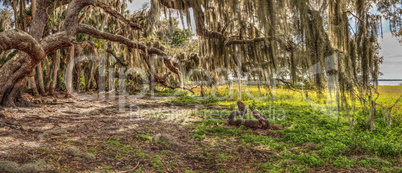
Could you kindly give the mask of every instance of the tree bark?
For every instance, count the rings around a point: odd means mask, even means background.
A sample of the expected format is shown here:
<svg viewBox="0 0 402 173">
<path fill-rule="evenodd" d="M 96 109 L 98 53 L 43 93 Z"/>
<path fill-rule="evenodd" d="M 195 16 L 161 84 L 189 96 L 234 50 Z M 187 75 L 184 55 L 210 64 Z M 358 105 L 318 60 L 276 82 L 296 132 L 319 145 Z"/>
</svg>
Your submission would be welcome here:
<svg viewBox="0 0 402 173">
<path fill-rule="evenodd" d="M 249 107 L 253 114 L 253 116 L 259 121 L 250 120 L 246 120 L 242 119 L 238 120 L 234 120 L 235 117 L 238 116 L 244 116 L 245 112 L 247 112 L 245 109 L 245 105 L 243 109 L 242 111 L 240 108 L 241 107 L 239 104 L 239 111 L 235 111 L 230 114 L 228 118 L 228 123 L 229 125 L 240 126 L 242 125 L 249 128 L 258 129 L 263 129 L 278 130 L 282 130 L 286 128 L 283 126 L 282 126 L 271 124 L 269 122 L 264 116 L 250 106 Z M 243 105 L 244 105 L 242 102 L 237 102 L 240 103 Z"/>
<path fill-rule="evenodd" d="M 34 68 L 44 59 L 47 53 L 62 48 L 71 46 L 71 43 L 75 43 L 75 36 L 80 28 L 83 34 L 84 33 L 101 37 L 105 39 L 113 39 L 111 41 L 123 43 L 132 48 L 138 48 L 142 50 L 148 50 L 154 54 L 165 55 L 162 51 L 154 48 L 149 48 L 143 45 L 131 41 L 122 36 L 118 36 L 101 32 L 91 27 L 79 27 L 78 22 L 78 17 L 82 9 L 89 5 L 97 5 L 91 0 L 60 0 L 60 3 L 55 3 L 51 0 L 39 0 L 37 3 L 37 10 L 28 34 L 24 32 L 16 30 L 8 30 L 0 33 L 0 53 L 6 50 L 15 49 L 20 50 L 26 53 L 27 55 L 24 54 L 7 62 L 0 70 L 0 105 L 16 106 L 16 103 L 20 97 L 20 95 L 26 81 L 27 81 L 26 77 L 32 77 Z M 44 29 L 49 19 L 48 13 L 51 13 L 56 7 L 67 4 L 68 4 L 67 14 L 64 23 L 63 31 L 50 35 L 46 38 L 42 39 Z"/>
<path fill-rule="evenodd" d="M 51 81 L 48 82 L 51 83 L 50 89 L 49 93 L 52 95 L 54 95 L 56 86 L 57 84 L 58 72 L 60 65 L 60 50 L 57 50 L 56 53 L 54 60 L 52 63 L 53 65 L 53 70 L 52 68 L 53 73 L 52 76 Z"/>
<path fill-rule="evenodd" d="M 23 51 L 29 55 L 24 54 L 8 61 L 0 71 L 2 75 L 0 79 L 1 88 L 0 89 L 0 104 L 8 106 L 16 106 L 17 99 L 19 99 L 23 88 L 26 81 L 25 77 L 33 77 L 32 73 L 34 68 L 45 56 L 44 48 L 37 42 L 42 38 L 45 27 L 49 18 L 48 12 L 52 12 L 59 5 L 64 5 L 70 1 L 62 0 L 61 3 L 53 3 L 52 0 L 40 0 L 38 3 L 36 14 L 33 20 L 30 28 L 29 35 L 20 31 L 6 31 L 0 34 L 1 42 L 8 44 L 7 46 L 3 46 L 0 42 L 0 52 L 11 49 L 15 49 Z M 17 4 L 16 3 L 12 5 L 16 13 Z M 43 44 L 48 46 L 48 42 Z M 48 40 L 55 41 L 50 39 Z"/>
<path fill-rule="evenodd" d="M 45 95 L 46 93 L 44 83 L 43 67 L 43 63 L 41 61 L 37 67 L 38 75 L 38 79 L 39 91 L 41 95 Z"/>
<path fill-rule="evenodd" d="M 32 17 L 33 19 L 36 15 L 37 7 L 37 0 L 31 0 L 32 6 L 31 5 L 32 11 Z"/>
<path fill-rule="evenodd" d="M 66 97 L 70 97 L 72 93 L 73 85 L 72 87 L 73 75 L 74 62 L 75 52 L 75 47 L 74 45 L 70 47 L 70 53 L 68 63 L 66 74 L 66 78 L 65 76 L 66 82 Z"/>
<path fill-rule="evenodd" d="M 0 104 L 8 106 L 16 106 L 15 103 L 17 100 L 26 80 L 25 77 L 31 75 L 32 75 L 32 71 L 38 62 L 46 56 L 45 52 L 41 45 L 30 35 L 20 30 L 8 30 L 0 33 L 0 53 L 6 50 L 15 49 L 22 51 L 28 54 L 32 58 L 24 59 L 24 54 L 7 62 L 0 70 Z"/>
<path fill-rule="evenodd" d="M 34 70 L 31 75 L 31 77 L 29 77 L 28 82 L 28 89 L 30 93 L 34 96 L 38 96 L 39 94 L 39 92 L 36 86 L 35 76 L 36 72 Z"/>
</svg>

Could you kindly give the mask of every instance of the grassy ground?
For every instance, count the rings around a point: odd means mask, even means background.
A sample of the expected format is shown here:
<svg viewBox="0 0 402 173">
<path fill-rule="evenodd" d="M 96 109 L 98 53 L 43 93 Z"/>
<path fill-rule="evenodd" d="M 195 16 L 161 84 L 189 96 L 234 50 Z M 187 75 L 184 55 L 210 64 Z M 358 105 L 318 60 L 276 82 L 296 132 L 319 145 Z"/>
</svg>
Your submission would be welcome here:
<svg viewBox="0 0 402 173">
<path fill-rule="evenodd" d="M 0 173 L 4 168 L 4 161 L 12 161 L 21 164 L 31 163 L 39 159 L 45 161 L 54 168 L 49 172 L 402 172 L 402 144 L 401 101 L 393 111 L 393 123 L 391 128 L 386 128 L 387 120 L 378 108 L 375 132 L 367 131 L 366 120 L 368 116 L 363 114 L 358 103 L 354 117 L 356 121 L 354 128 L 348 131 L 350 124 L 348 116 L 340 114 L 339 122 L 330 97 L 321 97 L 309 92 L 309 97 L 321 107 L 305 101 L 302 92 L 277 88 L 275 100 L 271 98 L 253 99 L 243 91 L 242 100 L 248 105 L 252 105 L 268 118 L 271 123 L 286 126 L 285 130 L 276 131 L 256 130 L 225 125 L 226 117 L 237 108 L 238 93 L 234 91 L 233 97 L 220 100 L 210 96 L 203 97 L 187 95 L 183 92 L 178 93 L 179 97 L 156 101 L 148 99 L 126 101 L 127 105 L 137 105 L 136 113 L 141 112 L 141 118 L 122 112 L 117 101 L 68 100 L 58 99 L 57 103 L 43 102 L 40 107 L 30 110 L 5 110 L 4 115 L 17 116 L 21 112 L 22 118 L 13 126 L 0 123 Z M 378 102 L 385 106 L 392 105 L 402 92 L 402 87 L 380 87 Z M 169 134 L 179 142 L 179 147 L 166 142 L 155 142 L 152 138 L 158 134 Z M 264 88 L 251 87 L 247 88 L 253 96 L 269 95 Z M 59 127 L 68 130 L 60 133 L 38 129 L 48 127 L 53 130 Z M 226 87 L 222 87 L 214 94 L 224 97 L 228 92 Z M 157 93 L 158 97 L 170 96 L 175 92 L 168 90 Z M 30 147 L 19 147 L 30 142 L 34 143 Z M 42 117 L 44 110 L 48 112 L 48 117 Z M 252 119 L 249 113 L 244 118 Z M 31 117 L 37 113 L 40 117 Z M 2 140 L 8 140 L 3 146 Z M 168 118 L 176 115 L 175 119 Z M 21 143 L 11 144 L 16 141 Z"/>
<path fill-rule="evenodd" d="M 372 132 L 368 131 L 367 123 L 368 115 L 364 115 L 360 104 L 356 102 L 356 110 L 351 117 L 341 114 L 334 109 L 333 97 L 329 96 L 322 98 L 310 92 L 309 97 L 315 104 L 306 102 L 304 95 L 309 91 L 295 91 L 284 89 L 275 89 L 276 98 L 272 101 L 270 97 L 260 100 L 252 99 L 251 96 L 259 97 L 268 92 L 264 89 L 255 87 L 243 88 L 242 99 L 246 104 L 254 106 L 274 123 L 286 126 L 286 130 L 273 132 L 275 137 L 271 135 L 254 135 L 252 131 L 235 129 L 214 125 L 223 121 L 217 120 L 216 116 L 228 114 L 230 112 L 207 109 L 202 109 L 198 112 L 207 118 L 196 127 L 194 138 L 201 140 L 231 138 L 235 135 L 243 145 L 276 153 L 277 157 L 272 157 L 266 162 L 261 162 L 253 167 L 260 171 L 277 172 L 307 172 L 323 170 L 339 171 L 352 169 L 357 171 L 388 172 L 402 172 L 401 154 L 402 150 L 402 119 L 401 100 L 393 110 L 393 123 L 391 128 L 387 129 L 387 117 L 383 117 L 381 109 L 377 110 L 376 130 Z M 379 95 L 377 102 L 386 107 L 393 105 L 402 93 L 402 86 L 381 86 L 379 90 Z M 218 105 L 226 105 L 232 108 L 235 107 L 238 93 L 234 92 L 233 98 L 220 101 L 210 98 L 204 103 Z M 174 99 L 175 103 L 192 103 L 202 104 L 203 102 L 191 97 L 183 97 Z M 226 87 L 222 87 L 216 92 L 224 96 L 229 92 Z M 354 128 L 349 130 L 351 118 L 357 119 Z M 247 95 L 243 90 L 249 90 L 251 94 Z"/>
</svg>

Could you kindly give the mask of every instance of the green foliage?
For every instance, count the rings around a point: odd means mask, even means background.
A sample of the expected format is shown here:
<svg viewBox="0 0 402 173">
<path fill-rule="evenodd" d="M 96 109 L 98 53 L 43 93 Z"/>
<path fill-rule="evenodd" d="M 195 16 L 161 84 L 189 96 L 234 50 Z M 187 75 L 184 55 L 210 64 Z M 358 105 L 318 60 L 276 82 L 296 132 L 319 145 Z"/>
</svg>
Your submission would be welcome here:
<svg viewBox="0 0 402 173">
<path fill-rule="evenodd" d="M 183 97 L 178 97 L 173 99 L 172 102 L 176 104 L 200 104 L 201 102 L 201 100 L 196 98 L 196 97 L 189 96 L 185 96 Z"/>
<path fill-rule="evenodd" d="M 60 136 L 62 139 L 67 139 L 68 137 L 68 135 L 64 134 Z"/>
<path fill-rule="evenodd" d="M 150 136 L 146 135 L 137 135 L 136 138 L 144 141 L 151 140 L 152 138 Z"/>
<path fill-rule="evenodd" d="M 270 137 L 258 135 L 254 135 L 246 134 L 241 137 L 241 141 L 249 143 L 255 143 L 253 144 L 268 146 L 273 149 L 282 150 L 289 147 L 287 143 L 280 141 L 277 140 L 277 139 Z"/>
<path fill-rule="evenodd" d="M 346 149 L 347 151 L 347 146 L 343 143 L 337 141 L 335 142 L 330 142 L 326 145 L 322 145 L 319 147 L 316 148 L 320 150 L 318 151 L 317 152 L 317 153 L 324 157 L 336 156 L 337 155 L 342 154 Z"/>
<path fill-rule="evenodd" d="M 218 103 L 218 100 L 214 98 L 216 97 L 211 96 L 211 95 L 206 98 L 199 97 L 193 96 L 188 96 L 190 95 L 182 97 L 177 97 L 173 99 L 172 100 L 173 103 L 178 104 L 201 104 L 212 105 Z"/>
<path fill-rule="evenodd" d="M 96 154 L 97 151 L 96 148 L 90 148 L 89 151 L 90 153 L 95 154 Z"/>
<path fill-rule="evenodd" d="M 121 151 L 122 153 L 126 153 L 127 151 L 135 149 L 135 147 L 133 146 L 127 145 L 123 147 L 122 146 Z"/>
<path fill-rule="evenodd" d="M 366 126 L 368 115 L 364 115 L 361 111 L 357 111 L 355 116 L 356 120 L 356 124 L 354 128 L 349 130 L 350 124 L 347 120 L 346 115 L 340 114 L 339 122 L 336 114 L 324 114 L 311 107 L 299 94 L 289 94 L 289 91 L 283 92 L 279 89 L 277 98 L 282 98 L 272 102 L 269 98 L 266 100 L 245 100 L 246 105 L 251 105 L 258 109 L 263 115 L 269 118 L 271 123 L 286 126 L 285 130 L 272 132 L 281 134 L 281 138 L 276 138 L 269 135 L 257 135 L 242 127 L 218 126 L 227 119 L 227 117 L 232 111 L 210 110 L 206 108 L 198 110 L 197 115 L 203 115 L 206 119 L 198 123 L 193 132 L 195 139 L 206 139 L 203 141 L 208 141 L 215 138 L 230 138 L 234 136 L 240 136 L 241 144 L 250 147 L 264 148 L 274 152 L 280 153 L 280 156 L 270 156 L 271 159 L 278 160 L 288 159 L 289 163 L 285 162 L 278 164 L 274 162 L 259 164 L 260 169 L 269 172 L 284 172 L 284 170 L 295 172 L 309 172 L 308 167 L 313 166 L 317 167 L 328 166 L 338 167 L 346 169 L 352 168 L 356 165 L 360 165 L 373 170 L 384 172 L 392 172 L 391 167 L 399 161 L 388 161 L 402 156 L 402 144 L 400 140 L 402 137 L 402 128 L 397 120 L 391 128 L 387 128 L 387 117 L 382 117 L 382 112 L 379 110 L 377 114 L 376 126 L 376 130 L 372 132 L 368 130 Z M 236 110 L 236 101 L 228 100 L 213 103 L 219 105 L 227 105 Z M 310 97 L 316 102 L 325 104 L 327 102 L 325 97 L 320 98 L 310 93 Z M 286 115 L 281 118 L 276 120 L 270 117 L 283 109 Z M 354 155 L 359 155 L 361 154 L 370 155 L 371 157 L 360 160 L 352 159 Z M 292 165 L 292 168 L 284 169 L 284 165 Z M 221 155 L 217 154 L 216 161 L 220 161 Z M 388 99 L 380 97 L 379 101 L 385 101 Z M 393 119 L 398 119 L 398 114 Z M 358 110 L 360 110 L 359 104 L 357 104 Z M 192 101 L 190 96 L 187 100 Z M 381 157 L 386 159 L 374 158 Z M 389 104 L 393 104 L 392 100 Z"/>
<path fill-rule="evenodd" d="M 130 151 L 130 153 L 134 153 L 137 157 L 139 157 L 143 159 L 151 157 L 149 156 L 151 155 L 147 154 L 140 150 L 134 150 Z"/>
<path fill-rule="evenodd" d="M 154 168 L 158 168 L 163 165 L 162 160 L 161 162 L 161 157 L 157 155 L 153 155 L 155 156 L 152 156 L 152 160 L 151 164 Z"/>
<path fill-rule="evenodd" d="M 231 128 L 231 127 L 218 126 L 216 125 L 225 122 L 221 120 L 208 120 L 201 122 L 195 129 L 194 131 L 193 131 L 195 139 L 203 139 L 205 136 L 206 135 L 221 136 L 226 135 L 231 135 L 229 136 L 244 134 L 249 133 L 252 131 L 250 129 L 246 129 L 244 126 Z"/>
<path fill-rule="evenodd" d="M 179 29 L 181 30 L 176 30 L 173 32 L 173 36 L 172 43 L 170 43 L 174 46 L 181 46 L 184 42 L 189 40 L 189 36 L 190 38 L 192 34 L 190 30 L 187 29 L 183 30 Z"/>
<path fill-rule="evenodd" d="M 171 45 L 175 47 L 177 47 L 181 46 L 193 36 L 193 33 L 188 29 L 184 29 L 184 30 L 178 27 L 179 23 L 176 18 L 171 18 L 170 21 L 162 21 L 163 24 L 170 26 L 168 27 L 159 29 L 158 33 L 157 31 L 156 34 L 158 39 Z"/>
<path fill-rule="evenodd" d="M 315 154 L 307 154 L 303 155 L 297 156 L 297 160 L 303 163 L 305 163 L 311 166 L 322 166 L 324 164 L 324 160 L 317 155 Z"/>
<path fill-rule="evenodd" d="M 161 96 L 159 97 L 164 96 L 184 96 L 188 95 L 188 92 L 186 91 L 181 90 L 165 89 L 166 90 L 162 90 L 161 92 L 156 93 L 156 96 Z"/>
<path fill-rule="evenodd" d="M 223 153 L 219 155 L 219 162 L 223 162 L 229 160 L 230 158 L 230 156 L 229 156 L 224 153 Z"/>
<path fill-rule="evenodd" d="M 116 147 L 122 147 L 123 145 L 118 141 L 113 139 L 109 139 L 107 142 L 107 143 Z"/>
<path fill-rule="evenodd" d="M 165 155 L 169 154 L 168 153 L 166 150 L 162 150 L 161 149 L 160 154 Z"/>
<path fill-rule="evenodd" d="M 348 169 L 352 167 L 355 163 L 355 161 L 351 160 L 350 160 L 345 156 L 341 156 L 337 157 L 337 158 L 334 163 L 333 163 L 335 167 L 340 167 Z"/>
<path fill-rule="evenodd" d="M 102 165 L 103 169 L 101 170 L 104 172 L 109 172 L 114 170 L 109 166 L 105 165 L 104 165 Z"/>
<path fill-rule="evenodd" d="M 393 173 L 398 173 L 402 172 L 402 167 L 397 167 L 393 169 L 392 172 Z"/>
</svg>

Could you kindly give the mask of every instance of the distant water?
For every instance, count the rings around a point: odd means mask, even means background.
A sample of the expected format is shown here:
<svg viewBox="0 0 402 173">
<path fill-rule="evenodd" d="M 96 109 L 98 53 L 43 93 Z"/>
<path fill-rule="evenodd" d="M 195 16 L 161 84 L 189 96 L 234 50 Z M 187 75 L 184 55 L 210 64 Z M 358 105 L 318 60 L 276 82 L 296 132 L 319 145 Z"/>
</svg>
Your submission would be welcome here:
<svg viewBox="0 0 402 173">
<path fill-rule="evenodd" d="M 379 85 L 382 86 L 393 86 L 402 85 L 402 81 L 379 81 Z"/>
</svg>

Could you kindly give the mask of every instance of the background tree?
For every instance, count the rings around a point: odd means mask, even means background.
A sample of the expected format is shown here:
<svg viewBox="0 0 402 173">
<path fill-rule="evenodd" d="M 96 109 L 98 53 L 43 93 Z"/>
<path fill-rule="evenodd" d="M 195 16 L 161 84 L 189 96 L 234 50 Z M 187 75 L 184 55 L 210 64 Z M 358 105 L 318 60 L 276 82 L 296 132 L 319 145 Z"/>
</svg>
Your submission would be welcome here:
<svg viewBox="0 0 402 173">
<path fill-rule="evenodd" d="M 87 41 L 94 42 L 96 49 L 83 51 L 95 54 L 107 53 L 106 62 L 92 63 L 83 63 L 75 67 L 75 88 L 80 91 L 80 78 L 86 78 L 85 88 L 90 88 L 91 79 L 95 79 L 97 88 L 106 88 L 103 78 L 110 77 L 108 90 L 113 92 L 116 87 L 115 80 L 109 76 L 118 77 L 116 69 L 122 67 L 139 67 L 147 70 L 148 80 L 139 83 L 148 83 L 151 93 L 157 84 L 172 89 L 188 89 L 183 78 L 190 68 L 204 68 L 211 72 L 222 67 L 229 69 L 232 77 L 245 77 L 250 70 L 260 67 L 266 70 L 248 77 L 264 79 L 273 83 L 280 81 L 286 83 L 291 87 L 295 87 L 299 79 L 308 74 L 306 84 L 313 84 L 309 87 L 321 93 L 326 86 L 335 97 L 336 106 L 349 116 L 349 110 L 353 107 L 346 98 L 349 93 L 352 100 L 360 100 L 365 106 L 365 114 L 373 112 L 379 68 L 382 59 L 378 54 L 379 48 L 377 38 L 381 32 L 381 14 L 370 14 L 373 2 L 392 24 L 391 27 L 395 35 L 400 28 L 398 1 L 363 1 L 337 0 L 333 1 L 323 0 L 232 0 L 228 1 L 214 0 L 151 0 L 151 7 L 131 14 L 126 11 L 127 1 L 60 0 L 56 1 L 46 0 L 39 0 L 26 9 L 26 1 L 6 1 L 13 7 L 16 26 L 23 31 L 7 30 L 0 33 L 0 48 L 1 52 L 13 49 L 20 50 L 19 56 L 8 61 L 0 70 L 0 96 L 2 105 L 14 106 L 20 99 L 20 95 L 28 78 L 33 79 L 35 66 L 47 60 L 46 55 L 58 50 L 72 46 L 76 47 Z M 189 31 L 193 28 L 183 25 L 183 29 L 178 28 L 179 23 L 173 16 L 174 12 L 178 14 L 181 23 L 191 24 L 194 19 L 198 45 L 182 43 L 195 43 Z M 38 82 L 42 93 L 44 76 L 40 72 L 47 71 L 49 64 L 38 66 Z M 61 62 L 65 65 L 78 55 L 70 53 L 69 60 L 64 52 Z M 57 25 L 49 26 L 56 10 L 58 17 L 62 16 Z M 191 79 L 203 79 L 206 75 L 196 74 Z M 212 74 L 215 83 L 221 78 L 220 74 Z M 81 71 L 89 69 L 91 76 L 83 76 Z M 355 18 L 356 25 L 350 25 L 350 18 Z M 96 78 L 93 72 L 96 68 L 100 72 Z M 68 92 L 72 83 L 67 80 Z M 173 61 L 171 57 L 175 57 L 181 62 Z M 287 76 L 291 76 L 291 82 L 286 81 Z M 133 75 L 131 79 L 135 79 L 138 75 Z M 159 20 L 164 16 L 167 20 Z M 184 64 L 185 68 L 181 68 L 180 64 Z"/>
</svg>

